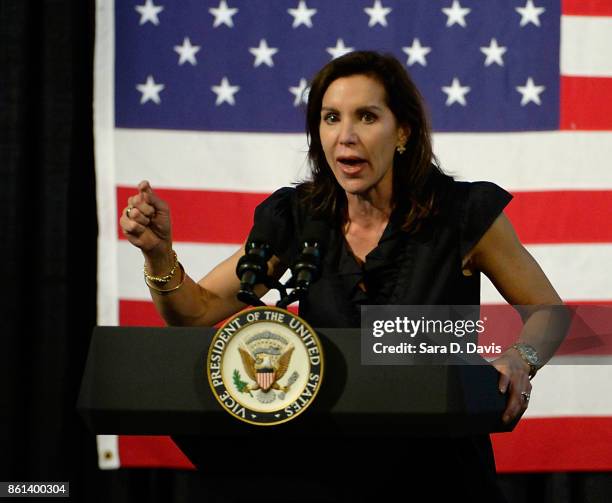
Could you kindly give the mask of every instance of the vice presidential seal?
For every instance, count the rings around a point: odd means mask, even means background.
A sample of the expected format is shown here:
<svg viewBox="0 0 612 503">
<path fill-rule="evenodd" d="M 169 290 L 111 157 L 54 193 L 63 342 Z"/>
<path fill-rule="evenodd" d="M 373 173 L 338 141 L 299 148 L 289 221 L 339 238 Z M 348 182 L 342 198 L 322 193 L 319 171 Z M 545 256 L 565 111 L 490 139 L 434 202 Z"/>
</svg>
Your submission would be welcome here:
<svg viewBox="0 0 612 503">
<path fill-rule="evenodd" d="M 260 307 L 240 312 L 230 319 L 217 331 L 210 345 L 206 364 L 210 386 L 214 395 L 225 410 L 238 419 L 255 425 L 273 425 L 288 421 L 298 416 L 312 403 L 320 387 L 323 375 L 323 354 L 320 342 L 315 332 L 304 320 L 283 309 L 268 307 Z"/>
</svg>

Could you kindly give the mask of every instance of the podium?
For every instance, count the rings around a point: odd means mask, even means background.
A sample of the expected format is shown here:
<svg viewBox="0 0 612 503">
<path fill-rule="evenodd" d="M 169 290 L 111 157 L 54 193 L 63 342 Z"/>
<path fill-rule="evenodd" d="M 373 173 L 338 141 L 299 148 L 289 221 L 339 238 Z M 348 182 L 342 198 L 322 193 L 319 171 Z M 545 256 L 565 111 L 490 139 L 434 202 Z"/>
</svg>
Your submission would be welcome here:
<svg viewBox="0 0 612 503">
<path fill-rule="evenodd" d="M 229 415 L 215 399 L 209 387 L 205 365 L 210 342 L 216 330 L 209 328 L 185 328 L 95 327 L 77 405 L 78 410 L 91 430 L 97 434 L 170 435 L 197 467 L 213 452 L 230 462 L 237 449 L 247 452 L 260 452 L 264 445 L 285 445 L 316 446 L 316 459 L 333 460 L 333 454 L 346 453 L 356 445 L 374 447 L 388 442 L 409 444 L 416 439 L 466 437 L 511 430 L 514 425 L 503 425 L 501 418 L 507 398 L 498 392 L 498 372 L 483 360 L 483 365 L 425 366 L 375 366 L 361 365 L 360 330 L 334 329 L 317 329 L 324 351 L 325 372 L 319 394 L 308 410 L 289 422 L 273 426 L 257 426 L 242 422 Z"/>
</svg>

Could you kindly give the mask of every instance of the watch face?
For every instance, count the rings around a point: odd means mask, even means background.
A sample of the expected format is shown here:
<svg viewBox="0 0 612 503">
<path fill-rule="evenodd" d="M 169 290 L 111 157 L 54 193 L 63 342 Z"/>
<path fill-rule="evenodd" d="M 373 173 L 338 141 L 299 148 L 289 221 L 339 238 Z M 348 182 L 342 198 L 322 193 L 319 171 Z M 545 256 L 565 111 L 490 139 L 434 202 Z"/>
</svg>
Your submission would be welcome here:
<svg viewBox="0 0 612 503">
<path fill-rule="evenodd" d="M 517 349 L 520 351 L 528 362 L 533 365 L 537 365 L 539 361 L 537 353 L 533 348 L 527 345 L 519 345 Z"/>
<path fill-rule="evenodd" d="M 526 350 L 526 357 L 530 363 L 535 364 L 533 365 L 537 364 L 538 360 L 537 355 L 531 350 Z"/>
</svg>

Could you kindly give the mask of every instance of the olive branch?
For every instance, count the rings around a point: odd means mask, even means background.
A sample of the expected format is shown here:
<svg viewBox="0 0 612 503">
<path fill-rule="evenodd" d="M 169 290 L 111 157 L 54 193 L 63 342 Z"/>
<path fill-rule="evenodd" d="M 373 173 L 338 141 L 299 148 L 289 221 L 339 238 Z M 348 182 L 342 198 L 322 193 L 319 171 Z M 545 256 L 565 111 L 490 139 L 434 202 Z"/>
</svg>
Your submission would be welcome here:
<svg viewBox="0 0 612 503">
<path fill-rule="evenodd" d="M 242 393 L 246 392 L 252 397 L 251 391 L 248 387 L 248 383 L 241 380 L 241 376 L 238 370 L 236 369 L 235 369 L 232 376 L 233 378 L 233 382 L 239 392 Z"/>
</svg>

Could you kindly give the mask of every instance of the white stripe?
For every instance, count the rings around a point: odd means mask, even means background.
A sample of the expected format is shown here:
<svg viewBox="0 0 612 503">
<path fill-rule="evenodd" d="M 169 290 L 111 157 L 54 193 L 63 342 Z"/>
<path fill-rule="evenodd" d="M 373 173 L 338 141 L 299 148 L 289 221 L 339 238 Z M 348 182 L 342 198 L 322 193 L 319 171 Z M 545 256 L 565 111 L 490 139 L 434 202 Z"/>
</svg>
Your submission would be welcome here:
<svg viewBox="0 0 612 503">
<path fill-rule="evenodd" d="M 561 297 L 567 301 L 600 301 L 612 299 L 612 268 L 604 266 L 612 263 L 612 244 L 574 244 L 570 245 L 534 245 L 526 247 L 542 268 Z M 239 245 L 183 243 L 175 243 L 175 248 L 179 257 L 187 272 L 193 279 L 198 280 L 220 262 L 228 257 L 238 249 Z M 142 274 L 143 260 L 141 253 L 126 241 L 121 241 L 118 246 L 120 299 L 150 300 L 149 292 L 144 283 Z M 483 276 L 482 294 L 482 303 L 503 303 L 504 300 L 487 278 Z"/>
<path fill-rule="evenodd" d="M 563 300 L 568 301 L 600 301 L 612 299 L 612 244 L 574 244 L 552 245 L 531 245 L 526 247 L 533 256 L 549 279 L 551 283 Z M 481 298 L 482 303 L 504 303 L 503 298 L 488 279 L 483 275 Z"/>
<path fill-rule="evenodd" d="M 187 273 L 195 281 L 199 280 L 218 264 L 233 254 L 241 246 L 234 244 L 205 244 L 178 242 L 174 242 L 173 246 L 179 258 Z M 143 274 L 143 257 L 139 250 L 126 241 L 120 241 L 118 245 L 119 283 L 121 300 L 151 300 L 149 291 L 144 283 Z M 262 297 L 263 301 L 270 304 L 275 304 L 280 295 L 274 291 L 268 293 Z M 289 278 L 290 274 L 286 273 L 280 280 L 284 283 Z"/>
<path fill-rule="evenodd" d="M 585 417 L 602 416 L 612 416 L 612 400 L 610 400 L 610 382 L 612 378 L 612 357 L 603 358 L 599 357 L 592 359 L 592 363 L 584 363 L 579 365 L 555 364 L 556 359 L 551 360 L 545 367 L 540 370 L 532 382 L 533 388 L 529 405 L 524 417 L 554 417 L 581 416 Z M 573 358 L 564 358 L 566 363 Z"/>
<path fill-rule="evenodd" d="M 173 246 L 184 268 L 191 278 L 197 281 L 210 271 L 213 267 L 230 256 L 241 246 L 239 245 L 178 243 L 174 241 Z M 143 274 L 143 257 L 139 250 L 126 241 L 120 241 L 118 247 L 118 257 L 120 285 L 120 298 L 127 300 L 150 300 L 149 290 L 144 283 Z"/>
<path fill-rule="evenodd" d="M 561 17 L 561 33 L 560 66 L 562 75 L 612 77 L 612 17 L 566 16 Z"/>
<path fill-rule="evenodd" d="M 140 180 L 147 179 L 156 187 L 243 191 L 248 192 L 269 192 L 307 176 L 306 140 L 303 134 L 269 134 L 190 132 L 120 129 L 115 131 L 117 174 L 118 185 L 135 186 Z M 612 170 L 609 163 L 612 158 L 612 132 L 567 132 L 512 133 L 439 133 L 434 135 L 434 147 L 444 169 L 461 179 L 493 181 L 508 190 L 612 189 Z"/>
<path fill-rule="evenodd" d="M 492 181 L 510 191 L 585 189 L 612 189 L 612 170 L 609 165 L 612 154 L 612 133 L 608 132 L 539 132 L 502 134 L 498 133 L 471 133 L 467 134 L 447 133 L 434 135 L 434 149 L 447 173 L 457 175 L 457 179 Z"/>
<path fill-rule="evenodd" d="M 98 310 L 97 320 L 99 325 L 117 325 L 118 321 L 116 243 L 117 231 L 114 147 L 114 0 L 98 0 L 96 6 L 96 30 L 94 96 L 94 122 L 98 232 L 98 261 L 97 282 Z"/>
<path fill-rule="evenodd" d="M 305 136 L 301 134 L 227 133 L 213 132 L 169 131 L 117 129 L 115 135 L 118 185 L 135 186 L 140 180 L 148 179 L 154 187 L 224 190 L 235 190 L 247 192 L 270 192 L 306 176 L 306 148 Z"/>
<path fill-rule="evenodd" d="M 115 435 L 97 435 L 96 439 L 97 441 L 98 465 L 100 469 L 116 469 L 120 468 L 120 461 L 118 443 L 118 437 Z"/>
<path fill-rule="evenodd" d="M 99 325 L 118 325 L 118 297 L 116 211 L 115 199 L 114 128 L 114 0 L 96 0 L 96 33 L 94 73 L 94 124 L 97 208 L 98 222 L 97 321 Z M 96 435 L 99 469 L 118 469 L 121 463 L 119 455 L 117 435 Z"/>
</svg>

